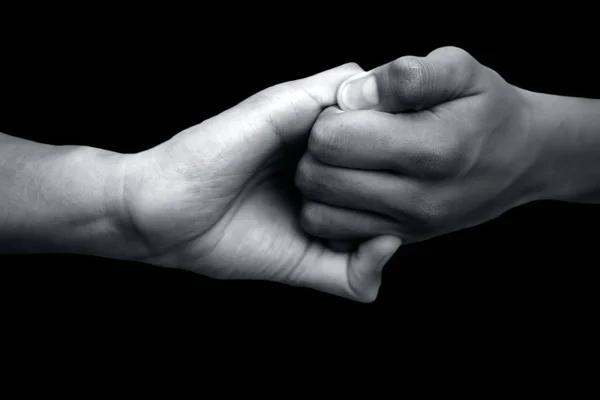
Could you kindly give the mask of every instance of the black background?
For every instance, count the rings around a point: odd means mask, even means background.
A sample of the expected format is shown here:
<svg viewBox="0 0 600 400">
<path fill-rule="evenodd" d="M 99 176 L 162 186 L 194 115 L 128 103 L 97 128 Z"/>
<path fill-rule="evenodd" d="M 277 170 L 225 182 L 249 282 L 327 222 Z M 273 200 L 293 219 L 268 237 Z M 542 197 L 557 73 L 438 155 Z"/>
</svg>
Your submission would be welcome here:
<svg viewBox="0 0 600 400">
<path fill-rule="evenodd" d="M 573 96 L 600 97 L 599 66 L 593 29 L 584 24 L 565 30 L 555 20 L 535 27 L 530 21 L 519 28 L 516 19 L 503 20 L 502 27 L 474 26 L 470 17 L 439 24 L 421 11 L 419 18 L 397 17 L 385 11 L 369 25 L 360 25 L 361 11 L 326 18 L 317 8 L 300 15 L 281 10 L 282 15 L 256 17 L 238 9 L 228 13 L 202 12 L 173 17 L 158 9 L 151 13 L 144 11 L 69 10 L 76 16 L 46 18 L 43 11 L 20 14 L 19 23 L 4 25 L 0 66 L 0 132 L 48 143 L 89 145 L 122 152 L 136 152 L 160 143 L 185 128 L 214 115 L 272 84 L 302 77 L 354 60 L 366 70 L 406 54 L 423 55 L 442 45 L 461 46 L 513 84 L 534 91 Z M 314 339 L 328 327 L 351 327 L 347 335 L 363 329 L 373 331 L 386 327 L 398 343 L 411 347 L 416 341 L 445 342 L 450 347 L 478 342 L 491 344 L 498 349 L 518 342 L 529 348 L 545 348 L 553 341 L 590 335 L 598 297 L 596 270 L 600 207 L 547 202 L 526 205 L 479 227 L 401 248 L 387 266 L 379 299 L 368 306 L 305 289 L 284 287 L 275 283 L 215 281 L 190 273 L 133 263 L 70 255 L 0 256 L 0 281 L 5 325 L 22 335 L 73 338 L 95 333 L 118 337 L 143 325 L 146 333 L 167 329 L 187 341 L 198 342 L 209 332 L 230 333 L 243 342 L 247 334 L 259 331 L 279 338 L 283 325 L 311 330 Z M 13 18 L 4 13 L 5 23 Z"/>
</svg>

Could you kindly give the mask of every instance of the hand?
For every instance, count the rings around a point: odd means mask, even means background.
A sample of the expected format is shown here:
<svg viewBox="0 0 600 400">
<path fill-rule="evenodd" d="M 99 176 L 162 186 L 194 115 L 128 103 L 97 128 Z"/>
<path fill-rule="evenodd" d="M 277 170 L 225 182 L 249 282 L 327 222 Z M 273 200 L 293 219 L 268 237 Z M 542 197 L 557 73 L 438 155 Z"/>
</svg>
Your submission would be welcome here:
<svg viewBox="0 0 600 400">
<path fill-rule="evenodd" d="M 462 49 L 446 47 L 435 50 L 426 57 L 403 57 L 366 73 L 360 73 L 342 84 L 338 93 L 338 103 L 341 108 L 330 107 L 320 115 L 311 132 L 308 149 L 297 168 L 296 185 L 306 197 L 301 216 L 302 225 L 308 233 L 327 239 L 360 240 L 380 235 L 397 235 L 406 243 L 418 241 L 478 224 L 496 217 L 511 208 L 533 199 L 536 182 L 532 174 L 532 167 L 539 151 L 541 140 L 529 127 L 531 107 L 524 92 L 503 80 L 497 73 L 482 65 Z"/>
<path fill-rule="evenodd" d="M 334 104 L 337 88 L 347 78 L 362 70 L 355 64 L 348 64 L 311 77 L 274 86 L 255 95 L 219 115 L 179 133 L 170 140 L 148 151 L 132 156 L 127 165 L 125 197 L 131 220 L 146 244 L 147 252 L 140 257 L 143 261 L 162 266 L 182 268 L 220 279 L 260 279 L 307 287 L 363 302 L 370 302 L 376 298 L 380 284 L 380 270 L 400 245 L 399 238 L 384 236 L 365 242 L 353 253 L 335 252 L 305 234 L 299 226 L 299 196 L 293 185 L 294 169 L 305 148 L 311 127 L 324 108 Z"/>
</svg>

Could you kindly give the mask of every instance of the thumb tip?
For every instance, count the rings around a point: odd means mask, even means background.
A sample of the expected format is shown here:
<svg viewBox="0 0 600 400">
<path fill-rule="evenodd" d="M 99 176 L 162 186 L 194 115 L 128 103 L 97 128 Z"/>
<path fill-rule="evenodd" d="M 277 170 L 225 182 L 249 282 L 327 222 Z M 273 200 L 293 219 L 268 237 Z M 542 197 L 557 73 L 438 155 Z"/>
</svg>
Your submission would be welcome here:
<svg viewBox="0 0 600 400">
<path fill-rule="evenodd" d="M 349 282 L 353 290 L 356 300 L 366 303 L 370 303 L 376 300 L 381 283 L 381 272 L 383 268 L 402 244 L 402 240 L 394 236 L 380 236 L 362 243 L 356 251 L 355 256 L 355 261 L 350 265 L 349 276 Z"/>
<path fill-rule="evenodd" d="M 361 110 L 367 110 L 372 109 L 379 104 L 379 93 L 376 76 L 367 71 L 356 74 L 345 80 L 338 88 L 336 99 L 339 107 L 344 111 Z"/>
<path fill-rule="evenodd" d="M 361 244 L 357 250 L 358 259 L 362 260 L 365 266 L 381 270 L 384 266 L 400 247 L 403 243 L 401 238 L 389 235 L 379 236 L 371 239 Z"/>
<path fill-rule="evenodd" d="M 385 265 L 393 256 L 402 244 L 402 240 L 400 238 L 393 236 L 384 236 L 379 238 L 378 246 L 379 254 L 382 260 L 378 270 L 382 270 Z"/>
</svg>

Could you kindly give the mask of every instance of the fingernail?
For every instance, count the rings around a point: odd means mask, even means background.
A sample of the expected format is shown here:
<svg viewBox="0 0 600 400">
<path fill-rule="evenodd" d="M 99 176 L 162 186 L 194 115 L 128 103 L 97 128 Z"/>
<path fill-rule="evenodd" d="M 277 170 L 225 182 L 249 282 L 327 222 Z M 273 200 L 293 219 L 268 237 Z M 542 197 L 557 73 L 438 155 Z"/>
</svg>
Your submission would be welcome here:
<svg viewBox="0 0 600 400">
<path fill-rule="evenodd" d="M 361 73 L 349 79 L 342 84 L 338 92 L 338 106 L 344 110 L 366 110 L 374 108 L 379 102 L 379 96 L 376 78 L 372 74 L 366 73 Z"/>
</svg>

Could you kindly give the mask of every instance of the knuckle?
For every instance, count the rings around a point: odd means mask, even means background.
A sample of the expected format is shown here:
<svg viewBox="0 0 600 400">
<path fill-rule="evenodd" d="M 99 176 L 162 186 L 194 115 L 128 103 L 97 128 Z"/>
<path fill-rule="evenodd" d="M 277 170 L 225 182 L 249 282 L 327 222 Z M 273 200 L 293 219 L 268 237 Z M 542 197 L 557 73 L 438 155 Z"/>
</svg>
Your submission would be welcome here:
<svg viewBox="0 0 600 400">
<path fill-rule="evenodd" d="M 296 80 L 279 83 L 271 86 L 259 92 L 264 98 L 272 101 L 275 100 L 285 107 L 296 107 L 300 104 L 307 104 L 311 103 L 315 110 L 321 108 L 321 104 L 326 103 L 325 99 L 317 93 L 306 89 L 303 85 L 301 80 Z"/>
<path fill-rule="evenodd" d="M 427 152 L 426 162 L 431 172 L 438 177 L 443 179 L 456 178 L 462 176 L 468 165 L 468 150 L 462 138 L 458 135 L 446 135 L 442 138 L 439 138 L 433 142 Z"/>
<path fill-rule="evenodd" d="M 430 61 L 424 58 L 412 56 L 404 56 L 392 62 L 388 71 L 390 84 L 396 88 L 401 88 L 402 94 L 408 97 L 417 97 L 426 90 L 428 85 L 432 81 L 431 77 L 434 76 L 434 66 Z"/>
<path fill-rule="evenodd" d="M 479 64 L 475 58 L 467 51 L 461 48 L 453 46 L 446 46 L 438 49 L 431 53 L 433 55 L 437 58 L 444 60 L 446 65 L 449 70 L 451 75 L 463 81 L 470 82 L 474 81 L 478 72 L 478 68 Z"/>
<path fill-rule="evenodd" d="M 449 216 L 449 210 L 446 204 L 430 197 L 426 197 L 420 201 L 415 209 L 415 217 L 419 222 L 422 233 L 430 233 L 438 231 L 444 226 Z"/>
<path fill-rule="evenodd" d="M 298 189 L 307 196 L 311 196 L 322 191 L 323 181 L 319 174 L 318 169 L 306 154 L 300 161 L 296 169 L 295 182 Z"/>
<path fill-rule="evenodd" d="M 311 130 L 309 137 L 308 146 L 308 150 L 312 153 L 318 153 L 327 141 L 328 132 L 328 128 L 327 123 L 323 120 L 325 119 L 321 117 L 317 119 Z"/>
<path fill-rule="evenodd" d="M 288 105 L 290 96 L 289 95 L 289 84 L 285 83 L 280 83 L 264 89 L 249 98 L 249 100 L 253 100 L 259 104 L 266 102 L 275 102 L 278 104 Z"/>
<path fill-rule="evenodd" d="M 437 49 L 429 54 L 439 56 L 459 65 L 463 67 L 473 63 L 474 59 L 472 55 L 468 52 L 460 47 L 452 46 L 445 46 Z"/>
<path fill-rule="evenodd" d="M 313 203 L 308 202 L 303 205 L 301 209 L 300 217 L 300 221 L 303 228 L 308 232 L 313 234 L 317 234 L 321 232 L 324 224 L 323 214 L 320 210 L 318 206 Z"/>
<path fill-rule="evenodd" d="M 326 157 L 344 148 L 344 135 L 340 135 L 336 133 L 335 129 L 333 129 L 331 119 L 327 117 L 318 119 L 311 129 L 311 133 L 309 137 L 308 146 L 309 152 L 317 156 Z"/>
<path fill-rule="evenodd" d="M 307 161 L 305 155 L 297 165 L 295 177 L 295 184 L 297 188 L 304 192 L 308 189 L 308 185 L 311 181 L 311 177 L 312 173 L 311 171 L 311 167 Z"/>
</svg>

